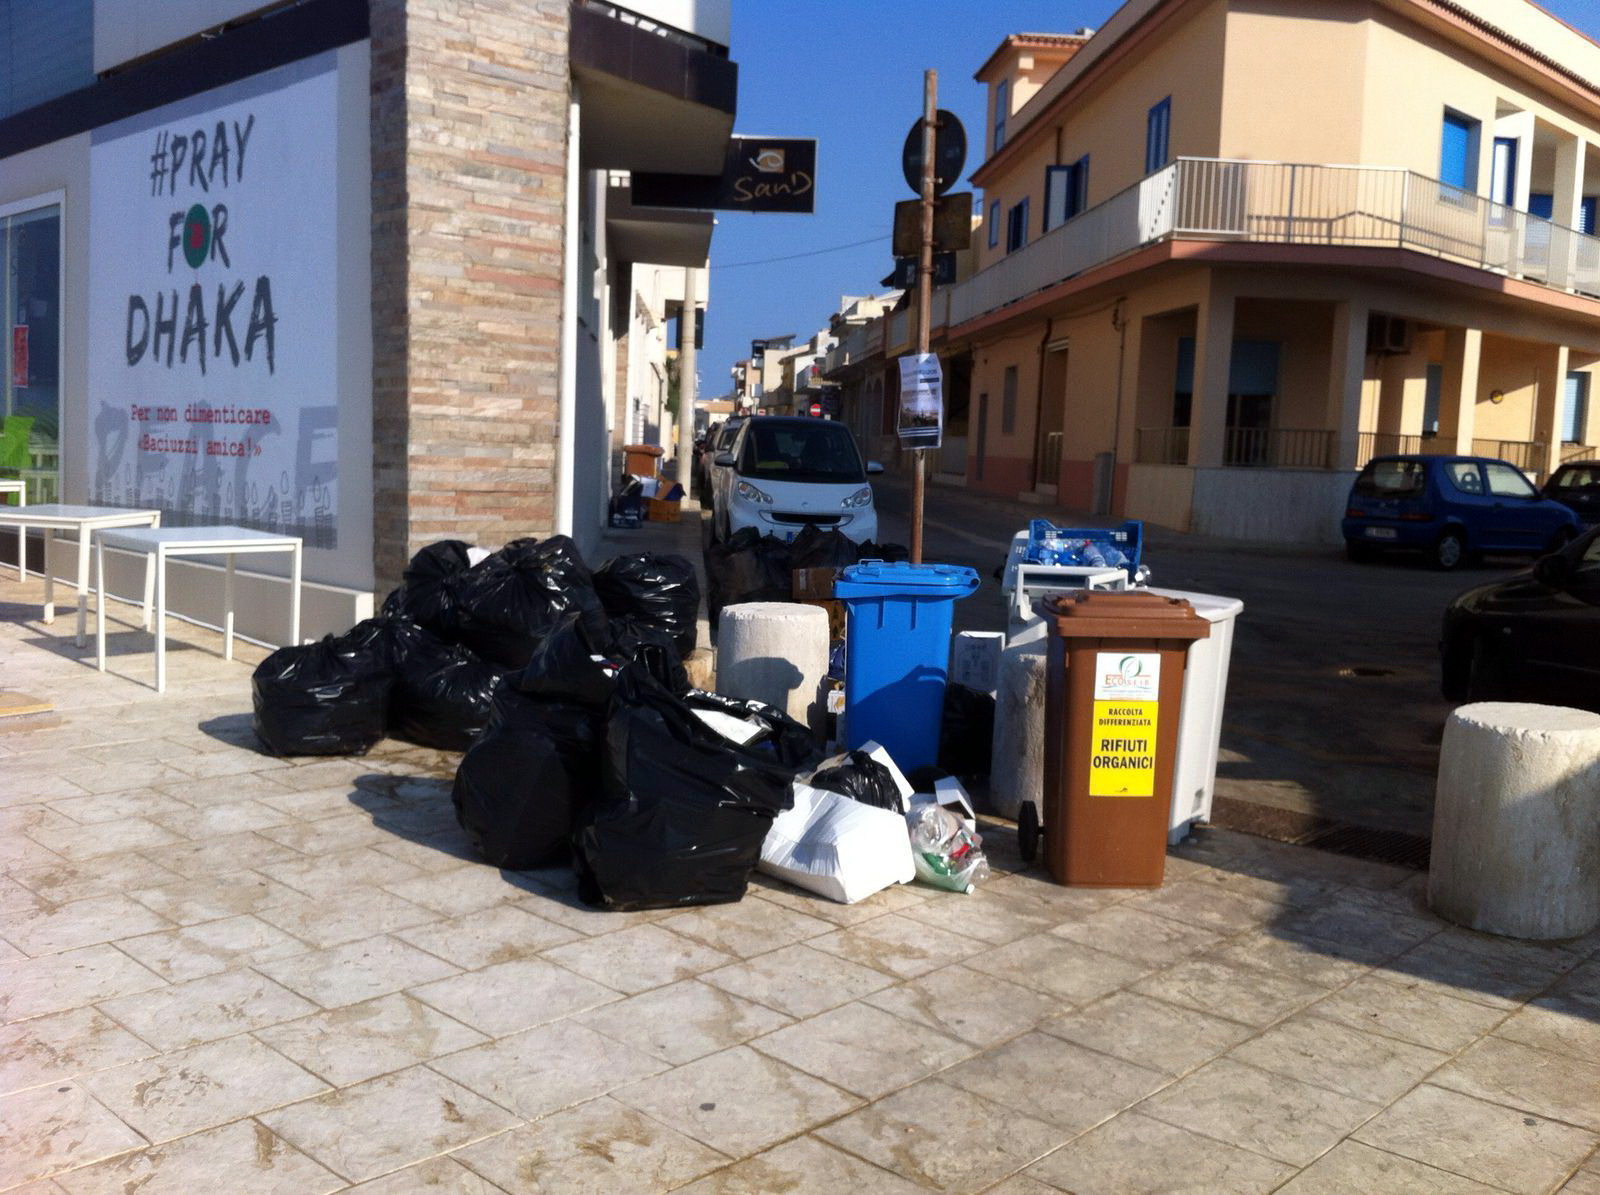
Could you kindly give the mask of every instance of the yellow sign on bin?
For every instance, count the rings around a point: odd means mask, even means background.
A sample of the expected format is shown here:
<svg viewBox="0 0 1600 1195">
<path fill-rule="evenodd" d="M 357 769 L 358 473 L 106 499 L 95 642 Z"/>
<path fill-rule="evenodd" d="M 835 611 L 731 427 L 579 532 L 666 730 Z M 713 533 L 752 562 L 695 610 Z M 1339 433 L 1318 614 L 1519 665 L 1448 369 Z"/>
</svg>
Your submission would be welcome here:
<svg viewBox="0 0 1600 1195">
<path fill-rule="evenodd" d="M 1160 657 L 1157 653 L 1098 652 L 1096 658 L 1088 793 L 1093 797 L 1149 798 L 1155 795 L 1155 762 L 1158 726 Z"/>
</svg>

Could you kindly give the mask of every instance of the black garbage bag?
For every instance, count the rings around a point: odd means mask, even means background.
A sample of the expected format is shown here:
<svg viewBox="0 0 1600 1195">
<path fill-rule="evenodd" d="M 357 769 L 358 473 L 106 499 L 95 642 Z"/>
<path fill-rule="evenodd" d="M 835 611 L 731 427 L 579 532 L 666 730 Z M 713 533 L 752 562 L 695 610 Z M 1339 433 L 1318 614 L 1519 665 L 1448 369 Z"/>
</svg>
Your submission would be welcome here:
<svg viewBox="0 0 1600 1195">
<path fill-rule="evenodd" d="M 599 792 L 604 719 L 592 710 L 564 703 L 534 700 L 505 685 L 495 696 L 490 723 L 462 757 L 451 793 L 459 822 L 487 863 L 514 871 L 567 863 L 574 823 Z"/>
<path fill-rule="evenodd" d="M 394 676 L 394 630 L 389 620 L 375 619 L 360 624 L 344 637 L 328 636 L 316 644 L 284 646 L 267 657 L 252 674 L 253 726 L 267 751 L 275 755 L 362 755 L 384 736 Z"/>
<path fill-rule="evenodd" d="M 467 543 L 459 540 L 442 540 L 426 546 L 415 554 L 404 571 L 402 585 L 388 595 L 383 606 L 383 614 L 408 618 L 433 634 L 447 640 L 453 639 L 458 588 L 471 568 Z"/>
<path fill-rule="evenodd" d="M 389 714 L 389 730 L 395 736 L 417 744 L 444 750 L 465 751 L 489 723 L 495 693 L 508 671 L 478 658 L 463 646 L 447 644 L 419 628 L 417 634 L 407 639 L 405 651 L 397 662 Z"/>
<path fill-rule="evenodd" d="M 680 656 L 686 656 L 695 649 L 700 590 L 692 562 L 680 556 L 644 553 L 613 558 L 594 573 L 594 585 L 616 636 L 635 636 L 642 631 L 659 631 L 671 638 Z"/>
<path fill-rule="evenodd" d="M 841 568 L 857 563 L 861 557 L 860 546 L 837 529 L 822 530 L 813 525 L 806 525 L 790 545 L 790 569 L 813 568 Z"/>
<path fill-rule="evenodd" d="M 906 547 L 897 544 L 866 541 L 858 546 L 859 560 L 880 560 L 891 563 L 908 561 L 910 557 L 909 551 Z"/>
<path fill-rule="evenodd" d="M 742 897 L 773 817 L 791 805 L 790 785 L 797 771 L 816 756 L 807 730 L 771 707 L 698 692 L 675 694 L 640 663 L 623 668 L 607 720 L 602 766 L 602 797 L 573 838 L 581 895 L 587 902 L 618 910 L 685 906 L 736 901 Z M 696 711 L 735 717 L 756 733 L 746 743 L 737 743 L 702 720 Z"/>
<path fill-rule="evenodd" d="M 889 769 L 862 750 L 853 750 L 846 753 L 842 761 L 818 769 L 808 782 L 812 787 L 843 795 L 864 804 L 889 810 L 901 814 L 906 812 L 903 797 Z"/>
<path fill-rule="evenodd" d="M 541 542 L 530 538 L 513 541 L 465 574 L 458 587 L 456 627 L 452 638 L 486 661 L 511 668 L 524 668 L 536 646 L 563 614 L 578 613 L 589 630 L 603 635 L 607 621 L 589 571 L 571 538 L 556 536 Z"/>
<path fill-rule="evenodd" d="M 996 701 L 993 695 L 952 683 L 947 685 L 943 705 L 938 760 L 939 766 L 955 776 L 979 777 L 991 774 Z"/>
<path fill-rule="evenodd" d="M 792 550 L 790 544 L 774 536 L 762 536 L 753 528 L 743 528 L 724 542 L 711 544 L 704 553 L 707 581 L 708 613 L 714 623 L 726 605 L 762 601 L 792 601 Z"/>
<path fill-rule="evenodd" d="M 644 662 L 675 692 L 688 691 L 687 677 L 671 639 L 650 629 L 618 636 L 614 625 L 597 637 L 575 613 L 564 616 L 541 641 L 526 666 L 514 680 L 518 690 L 537 699 L 561 701 L 581 705 L 604 714 L 614 690 L 617 671 L 632 659 Z"/>
</svg>

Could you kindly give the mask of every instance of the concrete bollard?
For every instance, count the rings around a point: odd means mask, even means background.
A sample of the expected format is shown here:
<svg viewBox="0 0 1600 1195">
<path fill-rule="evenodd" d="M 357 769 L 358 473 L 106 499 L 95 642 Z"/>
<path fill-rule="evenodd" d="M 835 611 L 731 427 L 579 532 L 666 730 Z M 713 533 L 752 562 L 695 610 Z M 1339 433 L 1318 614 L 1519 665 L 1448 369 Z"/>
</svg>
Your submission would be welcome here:
<svg viewBox="0 0 1600 1195">
<path fill-rule="evenodd" d="M 999 668 L 996 701 L 990 795 L 991 806 L 1003 817 L 1015 819 L 1024 801 L 1035 801 L 1042 820 L 1046 676 L 1045 640 L 1005 650 Z"/>
<path fill-rule="evenodd" d="M 825 727 L 825 708 L 820 686 L 827 673 L 829 648 L 828 615 L 823 607 L 791 603 L 759 602 L 728 606 L 722 611 L 718 635 L 716 669 L 718 692 L 740 699 L 756 699 L 778 707 L 819 735 Z"/>
<path fill-rule="evenodd" d="M 1600 925 L 1600 715 L 1566 708 L 1514 703 L 1479 703 L 1461 707 L 1449 718 L 1443 738 L 1434 817 L 1428 892 L 1430 906 L 1444 918 L 1476 930 L 1526 939 L 1555 939 L 1582 936 Z"/>
</svg>

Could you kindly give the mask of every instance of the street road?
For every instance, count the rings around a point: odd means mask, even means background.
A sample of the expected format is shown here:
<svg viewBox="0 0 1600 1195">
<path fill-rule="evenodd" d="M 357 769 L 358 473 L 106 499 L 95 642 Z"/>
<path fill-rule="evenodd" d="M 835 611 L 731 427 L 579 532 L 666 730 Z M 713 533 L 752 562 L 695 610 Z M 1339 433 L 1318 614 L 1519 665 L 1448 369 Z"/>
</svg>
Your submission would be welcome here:
<svg viewBox="0 0 1600 1195">
<path fill-rule="evenodd" d="M 1439 696 L 1436 646 L 1441 612 L 1454 593 L 1526 565 L 1501 561 L 1443 574 L 1405 556 L 1367 566 L 1349 563 L 1338 548 L 1252 547 L 1148 528 L 1144 556 L 1157 586 L 1234 596 L 1244 601 L 1234 644 L 1217 785 L 1217 795 L 1369 827 L 1429 835 L 1438 746 L 1451 705 Z M 971 565 L 985 580 L 978 594 L 956 606 L 956 629 L 1005 629 L 1004 607 L 994 573 L 1012 536 L 1031 516 L 1082 524 L 1082 517 L 978 496 L 962 489 L 930 484 L 926 507 L 925 560 Z M 883 540 L 908 543 L 909 483 L 887 473 L 875 481 Z"/>
</svg>

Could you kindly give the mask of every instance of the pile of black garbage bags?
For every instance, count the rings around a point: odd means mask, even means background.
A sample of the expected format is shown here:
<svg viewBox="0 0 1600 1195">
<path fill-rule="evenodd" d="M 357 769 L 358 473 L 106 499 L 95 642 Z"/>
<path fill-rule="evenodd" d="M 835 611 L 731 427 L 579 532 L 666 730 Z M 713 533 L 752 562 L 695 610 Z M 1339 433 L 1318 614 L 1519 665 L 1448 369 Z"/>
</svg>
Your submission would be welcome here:
<svg viewBox="0 0 1600 1195">
<path fill-rule="evenodd" d="M 722 542 L 711 543 L 705 550 L 708 614 L 714 625 L 724 606 L 752 602 L 784 602 L 792 600 L 793 570 L 805 568 L 842 568 L 866 560 L 904 561 L 909 558 L 906 548 L 896 544 L 856 543 L 838 530 L 823 530 L 809 524 L 791 541 L 759 533 L 753 528 L 743 528 Z"/>
<path fill-rule="evenodd" d="M 700 594 L 692 565 L 680 557 L 646 554 L 618 557 L 591 573 L 570 538 L 516 541 L 474 565 L 460 541 L 437 542 L 417 554 L 379 616 L 319 643 L 280 649 L 258 666 L 253 681 L 255 729 L 274 754 L 360 754 L 387 734 L 432 747 L 464 751 L 452 792 L 458 820 L 487 863 L 515 871 L 573 864 L 586 902 L 621 910 L 740 900 L 773 817 L 790 806 L 790 783 L 820 756 L 807 729 L 771 707 L 690 689 L 681 659 L 694 648 Z"/>
</svg>

